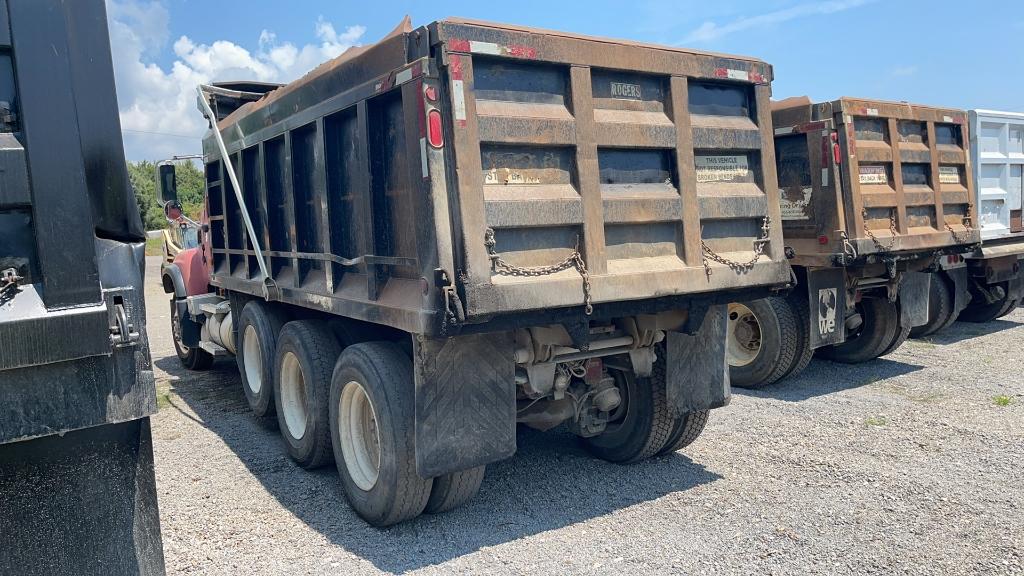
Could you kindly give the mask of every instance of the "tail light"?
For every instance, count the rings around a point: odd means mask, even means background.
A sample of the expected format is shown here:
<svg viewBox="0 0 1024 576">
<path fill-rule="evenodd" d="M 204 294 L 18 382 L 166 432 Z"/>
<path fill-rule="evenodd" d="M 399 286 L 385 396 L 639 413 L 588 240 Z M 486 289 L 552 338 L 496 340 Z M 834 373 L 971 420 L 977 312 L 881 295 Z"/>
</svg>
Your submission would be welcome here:
<svg viewBox="0 0 1024 576">
<path fill-rule="evenodd" d="M 444 141 L 441 114 L 438 109 L 431 109 L 428 113 L 428 143 L 434 148 L 440 148 L 444 146 Z"/>
</svg>

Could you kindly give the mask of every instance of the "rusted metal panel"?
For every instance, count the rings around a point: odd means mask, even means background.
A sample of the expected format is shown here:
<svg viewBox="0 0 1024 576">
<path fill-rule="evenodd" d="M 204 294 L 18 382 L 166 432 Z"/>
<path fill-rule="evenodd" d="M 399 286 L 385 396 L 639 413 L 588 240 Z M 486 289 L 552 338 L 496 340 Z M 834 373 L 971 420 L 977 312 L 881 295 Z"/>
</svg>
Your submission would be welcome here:
<svg viewBox="0 0 1024 576">
<path fill-rule="evenodd" d="M 243 179 L 257 187 L 253 198 L 267 197 L 267 236 L 272 278 L 282 299 L 416 332 L 443 330 L 443 285 L 456 288 L 466 323 L 487 322 L 499 315 L 574 306 L 583 314 L 585 301 L 596 304 L 713 293 L 784 284 L 790 279 L 783 252 L 769 109 L 771 67 L 759 60 L 460 20 L 447 20 L 393 35 L 380 44 L 320 67 L 306 78 L 246 104 L 219 123 L 230 154 L 261 145 L 263 176 Z M 208 181 L 215 232 L 213 284 L 259 295 L 259 284 L 231 273 L 233 258 L 246 263 L 255 255 L 239 230 L 225 178 Z M 433 148 L 425 143 L 426 109 L 436 106 L 443 116 L 444 144 Z M 209 167 L 221 161 L 208 137 L 205 147 Z M 760 245 L 765 254 L 738 273 L 735 265 L 754 258 Z M 548 274 L 538 269 L 569 262 Z"/>
<path fill-rule="evenodd" d="M 974 198 L 966 112 L 904 103 L 845 98 L 817 104 L 795 99 L 776 103 L 773 115 L 784 227 L 788 245 L 796 250 L 795 264 L 820 264 L 824 259 L 854 252 L 858 257 L 873 254 L 927 252 L 980 242 Z"/>
</svg>

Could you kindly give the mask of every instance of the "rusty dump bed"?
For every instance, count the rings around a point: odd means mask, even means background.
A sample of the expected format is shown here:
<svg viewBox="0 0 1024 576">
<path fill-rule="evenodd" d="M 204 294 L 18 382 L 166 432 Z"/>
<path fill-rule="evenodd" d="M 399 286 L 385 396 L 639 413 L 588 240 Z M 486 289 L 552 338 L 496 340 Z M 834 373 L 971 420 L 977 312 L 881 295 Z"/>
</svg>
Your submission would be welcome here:
<svg viewBox="0 0 1024 576">
<path fill-rule="evenodd" d="M 757 60 L 459 20 L 445 20 L 417 29 L 399 30 L 379 43 L 327 63 L 307 76 L 231 113 L 220 124 L 264 250 L 270 255 L 270 271 L 280 300 L 419 332 L 437 332 L 442 321 L 470 325 L 505 315 L 558 308 L 585 311 L 588 298 L 598 316 L 626 301 L 675 301 L 694 294 L 728 301 L 730 291 L 782 285 L 790 278 L 783 254 L 770 119 L 770 66 Z M 215 286 L 260 294 L 259 268 L 212 137 L 205 140 Z M 754 260 L 756 245 L 764 250 L 757 262 L 737 272 L 727 263 Z"/>
<path fill-rule="evenodd" d="M 805 98 L 794 98 L 772 104 L 784 232 L 786 244 L 796 250 L 795 264 L 825 263 L 844 252 L 843 234 L 850 239 L 845 253 L 849 256 L 851 245 L 858 257 L 874 254 L 897 253 L 907 254 L 941 251 L 980 242 L 980 232 L 971 225 L 976 221 L 966 112 L 909 104 L 847 98 L 814 104 Z"/>
</svg>

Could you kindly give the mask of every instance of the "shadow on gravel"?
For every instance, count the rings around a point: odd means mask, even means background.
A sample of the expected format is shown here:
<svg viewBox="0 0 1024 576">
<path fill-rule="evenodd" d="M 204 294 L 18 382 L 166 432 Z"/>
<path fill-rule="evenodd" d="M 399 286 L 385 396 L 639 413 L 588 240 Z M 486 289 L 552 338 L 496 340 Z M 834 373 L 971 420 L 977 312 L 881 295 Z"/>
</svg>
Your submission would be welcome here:
<svg viewBox="0 0 1024 576">
<path fill-rule="evenodd" d="M 613 465 L 588 456 L 571 433 L 557 430 L 545 433 L 524 429 L 517 434 L 518 452 L 513 458 L 489 466 L 480 494 L 463 508 L 444 514 L 423 516 L 410 522 L 382 530 L 369 527 L 347 506 L 334 465 L 315 471 L 304 471 L 288 460 L 274 422 L 260 422 L 249 412 L 234 365 L 223 360 L 210 372 L 197 374 L 185 371 L 173 356 L 156 360 L 156 364 L 175 378 L 171 383 L 171 407 L 182 411 L 182 400 L 198 417 L 201 424 L 218 435 L 281 505 L 336 545 L 365 559 L 381 570 L 400 573 L 442 563 L 484 548 L 553 530 L 601 516 L 641 503 L 718 480 L 719 476 L 679 453 L 629 466 Z"/>
<path fill-rule="evenodd" d="M 1001 319 L 984 323 L 956 322 L 948 328 L 930 336 L 918 340 L 924 342 L 928 342 L 938 345 L 944 345 L 955 344 L 964 340 L 997 333 L 1022 326 L 1019 322 Z"/>
<path fill-rule="evenodd" d="M 760 390 L 752 390 L 733 388 L 733 393 L 754 397 L 763 397 L 795 402 L 869 385 L 877 381 L 916 372 L 925 367 L 883 358 L 861 364 L 849 365 L 815 358 L 805 371 L 796 378 L 786 378 L 775 384 Z"/>
</svg>

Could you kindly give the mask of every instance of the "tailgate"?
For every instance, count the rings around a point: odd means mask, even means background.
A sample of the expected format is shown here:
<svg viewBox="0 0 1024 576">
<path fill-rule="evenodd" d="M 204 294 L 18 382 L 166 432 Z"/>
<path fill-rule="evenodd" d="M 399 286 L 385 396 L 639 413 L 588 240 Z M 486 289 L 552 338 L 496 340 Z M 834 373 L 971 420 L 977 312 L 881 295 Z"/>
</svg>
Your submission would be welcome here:
<svg viewBox="0 0 1024 576">
<path fill-rule="evenodd" d="M 438 23 L 435 41 L 443 44 L 450 96 L 458 193 L 454 199 L 461 230 L 468 316 L 582 304 L 587 296 L 594 304 L 785 283 L 788 279 L 779 223 L 777 190 L 769 108 L 770 68 L 762 62 L 552 33 L 454 22 Z M 766 216 L 769 242 L 757 242 L 765 233 Z"/>
<path fill-rule="evenodd" d="M 1002 112 L 973 109 L 970 113 L 971 141 L 971 151 L 975 166 L 977 191 L 980 203 L 979 209 L 982 237 L 987 240 L 1024 232 L 1022 220 L 1022 191 L 1024 184 L 1024 113 Z"/>
<path fill-rule="evenodd" d="M 907 104 L 849 99 L 836 102 L 835 117 L 847 165 L 841 168 L 848 232 L 859 254 L 935 249 L 980 242 L 980 232 L 972 226 L 977 220 L 974 198 L 966 114 L 962 112 Z"/>
</svg>

